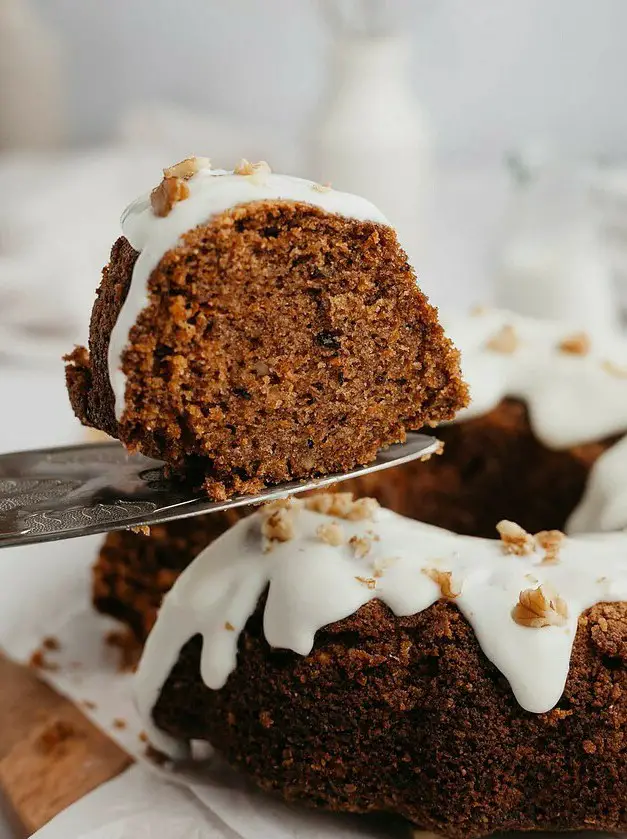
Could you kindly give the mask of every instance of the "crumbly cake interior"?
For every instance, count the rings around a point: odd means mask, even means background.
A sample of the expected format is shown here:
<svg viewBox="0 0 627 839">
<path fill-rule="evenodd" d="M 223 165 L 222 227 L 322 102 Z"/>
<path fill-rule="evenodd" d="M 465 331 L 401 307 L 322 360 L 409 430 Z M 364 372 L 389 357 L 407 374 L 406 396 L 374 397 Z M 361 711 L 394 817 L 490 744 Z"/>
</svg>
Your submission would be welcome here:
<svg viewBox="0 0 627 839">
<path fill-rule="evenodd" d="M 341 218 L 304 204 L 263 202 L 239 207 L 186 234 L 179 246 L 166 254 L 149 280 L 150 302 L 132 329 L 122 366 L 127 376 L 126 410 L 118 429 L 113 422 L 110 387 L 102 384 L 109 335 L 132 270 L 133 254 L 128 243 L 117 244 L 104 279 L 93 322 L 102 328 L 92 331 L 90 360 L 79 350 L 70 357 L 69 388 L 78 415 L 118 435 L 127 445 L 203 476 L 206 492 L 217 498 L 299 476 L 344 470 L 372 460 L 380 447 L 404 439 L 405 431 L 451 418 L 467 397 L 458 369 L 458 355 L 437 322 L 436 312 L 421 294 L 393 231 L 384 225 Z M 99 407 L 84 393 L 89 374 L 101 392 Z"/>
</svg>

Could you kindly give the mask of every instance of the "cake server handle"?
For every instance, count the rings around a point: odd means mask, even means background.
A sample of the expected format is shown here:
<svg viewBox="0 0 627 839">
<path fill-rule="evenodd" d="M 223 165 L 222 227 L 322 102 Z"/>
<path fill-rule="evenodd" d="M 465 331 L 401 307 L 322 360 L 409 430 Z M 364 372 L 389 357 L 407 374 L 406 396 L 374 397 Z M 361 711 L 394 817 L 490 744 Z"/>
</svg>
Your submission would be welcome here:
<svg viewBox="0 0 627 839">
<path fill-rule="evenodd" d="M 380 452 L 374 462 L 344 473 L 274 485 L 255 495 L 238 496 L 226 501 L 215 502 L 164 476 L 164 464 L 137 454 L 130 454 L 116 441 L 11 453 L 0 455 L 0 547 L 31 544 L 100 533 L 119 529 L 148 526 L 168 521 L 250 505 L 255 505 L 308 490 L 325 488 L 350 478 L 361 476 L 420 458 L 426 459 L 441 449 L 440 441 L 425 435 L 410 432 L 405 443 L 393 445 Z"/>
</svg>

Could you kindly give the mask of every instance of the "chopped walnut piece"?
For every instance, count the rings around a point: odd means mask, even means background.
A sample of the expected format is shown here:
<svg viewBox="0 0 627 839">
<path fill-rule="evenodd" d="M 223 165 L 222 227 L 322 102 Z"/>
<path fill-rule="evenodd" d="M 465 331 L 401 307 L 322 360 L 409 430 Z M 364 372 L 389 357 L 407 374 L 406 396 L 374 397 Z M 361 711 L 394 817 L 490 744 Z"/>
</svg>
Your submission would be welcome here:
<svg viewBox="0 0 627 839">
<path fill-rule="evenodd" d="M 602 363 L 602 368 L 608 373 L 613 376 L 620 378 L 627 378 L 627 366 L 621 366 L 610 360 L 604 360 Z"/>
<path fill-rule="evenodd" d="M 584 332 L 578 332 L 566 337 L 559 343 L 558 348 L 561 352 L 578 355 L 585 355 L 589 353 L 591 345 L 589 336 Z"/>
<path fill-rule="evenodd" d="M 518 602 L 512 611 L 512 617 L 515 622 L 523 626 L 535 628 L 540 628 L 548 626 L 564 626 L 568 617 L 568 610 L 565 601 L 557 595 L 552 596 L 542 586 L 540 587 L 521 591 Z"/>
<path fill-rule="evenodd" d="M 183 179 L 172 177 L 165 177 L 159 185 L 152 191 L 150 200 L 153 212 L 158 217 L 167 217 L 176 203 L 189 198 L 189 187 Z"/>
<path fill-rule="evenodd" d="M 359 576 L 355 576 L 355 579 L 364 585 L 366 585 L 368 589 L 373 590 L 376 588 L 376 579 L 369 577 Z"/>
<path fill-rule="evenodd" d="M 379 578 L 383 576 L 384 570 L 393 565 L 399 560 L 395 557 L 389 557 L 387 558 L 379 558 L 374 561 L 372 566 L 373 568 L 373 575 L 375 578 Z"/>
<path fill-rule="evenodd" d="M 520 556 L 532 553 L 535 548 L 535 541 L 533 536 L 525 531 L 521 526 L 513 522 L 506 520 L 502 520 L 497 525 L 497 530 L 499 533 L 505 553 L 510 554 L 515 554 Z"/>
<path fill-rule="evenodd" d="M 305 506 L 307 510 L 322 514 L 329 514 L 334 497 L 333 493 L 318 493 L 305 499 Z"/>
<path fill-rule="evenodd" d="M 195 174 L 202 169 L 206 169 L 210 168 L 210 159 L 206 157 L 199 157 L 193 156 L 183 160 L 176 164 L 163 170 L 164 178 L 180 178 L 186 180 L 190 178 Z"/>
<path fill-rule="evenodd" d="M 266 175 L 271 173 L 271 169 L 266 161 L 260 161 L 254 164 L 243 158 L 235 168 L 233 173 L 235 174 L 243 176 Z"/>
<path fill-rule="evenodd" d="M 459 596 L 462 590 L 455 590 L 453 586 L 452 576 L 452 572 L 448 571 L 443 571 L 436 569 L 423 569 L 423 572 L 439 586 L 443 598 L 448 599 L 453 599 Z"/>
<path fill-rule="evenodd" d="M 565 534 L 558 530 L 552 530 L 548 531 L 541 531 L 535 535 L 535 541 L 545 552 L 545 556 L 541 564 L 556 564 L 559 560 L 559 553 L 562 543 L 565 538 Z"/>
<path fill-rule="evenodd" d="M 354 521 L 372 519 L 379 506 L 377 501 L 372 498 L 362 498 L 354 500 L 352 493 L 320 493 L 305 499 L 305 506 L 310 511 L 333 516 L 347 520 Z"/>
<path fill-rule="evenodd" d="M 369 538 L 365 537 L 354 536 L 349 540 L 349 544 L 353 550 L 354 553 L 357 558 L 363 558 L 368 555 L 372 546 L 372 542 Z"/>
<path fill-rule="evenodd" d="M 376 513 L 379 507 L 379 503 L 373 498 L 362 498 L 355 500 L 346 517 L 346 518 L 353 521 L 366 520 L 373 520 Z"/>
<path fill-rule="evenodd" d="M 129 527 L 129 530 L 136 534 L 148 536 L 150 535 L 150 527 L 146 525 L 138 525 Z"/>
<path fill-rule="evenodd" d="M 314 183 L 312 185 L 312 189 L 317 192 L 324 193 L 331 191 L 331 183 L 329 182 L 324 184 Z"/>
<path fill-rule="evenodd" d="M 332 546 L 339 546 L 344 544 L 345 538 L 341 526 L 334 522 L 328 524 L 324 524 L 319 527 L 316 532 L 317 535 L 320 540 Z"/>
<path fill-rule="evenodd" d="M 487 349 L 504 354 L 513 354 L 519 345 L 519 340 L 515 328 L 510 325 L 504 325 L 499 331 L 487 341 L 486 345 Z"/>
<path fill-rule="evenodd" d="M 292 511 L 297 513 L 303 504 L 303 500 L 291 496 L 286 498 L 279 498 L 264 504 L 261 509 L 262 515 L 269 516 L 275 511 L 283 509 Z"/>
<path fill-rule="evenodd" d="M 295 534 L 293 511 L 287 507 L 280 507 L 274 509 L 267 514 L 262 507 L 262 515 L 265 517 L 262 525 L 262 534 L 270 543 L 276 541 L 281 542 L 285 542 L 294 538 Z"/>
<path fill-rule="evenodd" d="M 444 441 L 436 440 L 436 446 L 433 452 L 424 455 L 419 458 L 420 462 L 426 462 L 430 460 L 432 456 L 439 456 L 443 454 L 445 447 Z"/>
</svg>

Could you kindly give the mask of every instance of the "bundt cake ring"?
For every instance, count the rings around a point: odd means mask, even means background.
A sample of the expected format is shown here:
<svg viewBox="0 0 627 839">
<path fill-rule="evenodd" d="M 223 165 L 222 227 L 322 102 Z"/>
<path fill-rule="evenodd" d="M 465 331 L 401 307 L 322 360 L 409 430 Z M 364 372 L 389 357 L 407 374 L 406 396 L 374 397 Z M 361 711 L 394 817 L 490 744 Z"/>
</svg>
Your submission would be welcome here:
<svg viewBox="0 0 627 839">
<path fill-rule="evenodd" d="M 189 565 L 166 596 L 135 676 L 136 701 L 151 743 L 175 759 L 185 756 L 190 741 L 205 740 L 260 787 L 306 805 L 359 813 L 385 812 L 403 816 L 416 826 L 454 839 L 484 836 L 501 830 L 627 830 L 627 535 L 568 537 L 555 530 L 531 535 L 512 522 L 499 522 L 500 540 L 462 536 L 379 509 L 376 501 L 339 493 L 275 503 L 242 520 L 212 543 Z"/>
<path fill-rule="evenodd" d="M 137 703 L 152 745 L 176 759 L 197 739 L 206 740 L 260 786 L 293 801 L 339 811 L 394 813 L 416 826 L 454 839 L 510 830 L 627 830 L 627 534 L 608 532 L 627 527 L 627 341 L 489 309 L 448 321 L 472 397 L 469 408 L 454 349 L 422 294 L 390 227 L 368 202 L 244 163 L 231 173 L 212 170 L 206 161 L 191 159 L 168 170 L 153 196 L 130 205 L 93 311 L 89 351 L 79 347 L 68 359 L 68 387 L 77 416 L 198 480 L 213 498 L 253 490 L 276 480 L 350 467 L 422 423 L 439 424 L 445 448 L 442 458 L 351 482 L 348 491 L 276 503 L 246 517 L 233 513 L 155 527 L 150 535 L 123 533 L 108 536 L 95 569 L 94 597 L 97 607 L 122 619 L 146 645 L 136 678 Z"/>
</svg>

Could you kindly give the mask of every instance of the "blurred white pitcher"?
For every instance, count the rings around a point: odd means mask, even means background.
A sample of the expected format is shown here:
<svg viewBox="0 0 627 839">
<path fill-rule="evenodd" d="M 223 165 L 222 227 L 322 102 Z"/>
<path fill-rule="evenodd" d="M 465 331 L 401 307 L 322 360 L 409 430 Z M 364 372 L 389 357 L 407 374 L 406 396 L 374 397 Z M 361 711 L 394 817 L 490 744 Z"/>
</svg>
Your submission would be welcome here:
<svg viewBox="0 0 627 839">
<path fill-rule="evenodd" d="M 598 217 L 585 179 L 565 166 L 558 165 L 526 166 L 520 158 L 515 158 L 513 169 L 517 183 L 497 253 L 494 295 L 498 305 L 529 316 L 564 320 L 592 328 L 615 329 L 619 324 L 619 309 L 616 298 L 608 249 L 602 236 Z"/>
<path fill-rule="evenodd" d="M 409 42 L 406 36 L 397 31 L 410 12 L 406 2 L 373 2 L 343 3 L 339 0 L 328 0 L 325 6 L 334 35 L 325 97 L 311 127 L 310 144 L 310 175 L 322 182 L 330 181 L 336 188 L 365 195 L 382 210 L 398 230 L 401 242 L 415 262 L 422 238 L 424 202 L 430 181 L 431 133 L 427 117 L 413 96 L 408 74 Z"/>
</svg>

